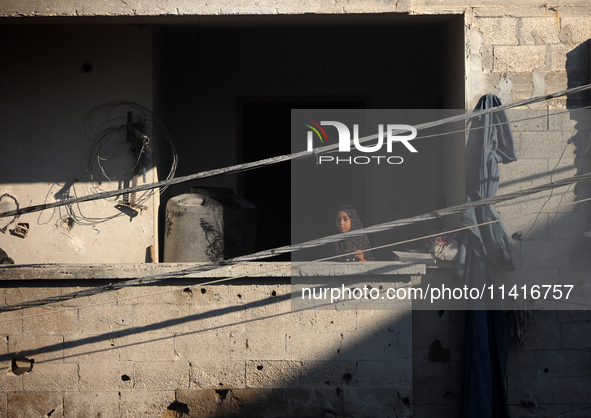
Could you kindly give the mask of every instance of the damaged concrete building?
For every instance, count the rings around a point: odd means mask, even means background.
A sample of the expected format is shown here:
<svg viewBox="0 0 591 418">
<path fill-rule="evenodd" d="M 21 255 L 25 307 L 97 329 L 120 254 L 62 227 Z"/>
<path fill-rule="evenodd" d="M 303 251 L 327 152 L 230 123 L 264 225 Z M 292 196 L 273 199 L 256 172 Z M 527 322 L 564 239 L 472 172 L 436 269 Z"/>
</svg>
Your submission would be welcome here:
<svg viewBox="0 0 591 418">
<path fill-rule="evenodd" d="M 117 2 L 25 1 L 0 2 L 0 32 L 4 41 L 0 70 L 0 212 L 54 203 L 290 153 L 290 109 L 474 109 L 482 95 L 495 94 L 505 104 L 590 84 L 591 4 L 577 0 L 558 5 L 534 1 L 336 0 L 331 2 L 132 0 Z M 160 194 L 149 190 L 0 218 L 0 246 L 16 264 L 0 266 L 0 328 L 2 367 L 0 374 L 0 417 L 201 417 L 205 416 L 392 417 L 457 417 L 462 412 L 464 311 L 449 309 L 413 309 L 412 303 L 401 301 L 396 308 L 293 309 L 290 258 L 278 257 L 205 271 L 184 271 L 194 265 L 169 261 L 164 255 L 167 201 L 196 187 L 226 188 L 257 206 L 256 251 L 290 245 L 290 164 L 172 185 Z M 511 416 L 591 416 L 591 333 L 586 284 L 591 275 L 590 184 L 580 182 L 497 204 L 511 241 L 515 269 L 506 275 L 523 283 L 580 286 L 575 296 L 578 309 L 542 308 L 522 312 L 511 333 L 506 374 L 506 402 Z M 501 167 L 500 195 L 587 173 L 591 165 L 589 90 L 507 110 L 518 160 Z M 458 132 L 421 148 L 421 163 L 397 166 L 390 189 L 359 208 L 366 226 L 401 219 L 465 203 L 465 136 L 463 124 Z M 402 263 L 383 258 L 373 263 L 360 263 L 332 269 L 329 275 L 361 277 L 374 288 L 403 287 L 457 276 L 454 263 Z M 375 239 L 376 246 L 419 237 L 454 226 L 453 220 L 408 226 Z M 319 210 L 331 217 L 344 189 L 328 192 Z M 166 275 L 156 284 L 116 287 L 117 283 Z M 370 185 L 371 177 L 351 181 Z"/>
</svg>

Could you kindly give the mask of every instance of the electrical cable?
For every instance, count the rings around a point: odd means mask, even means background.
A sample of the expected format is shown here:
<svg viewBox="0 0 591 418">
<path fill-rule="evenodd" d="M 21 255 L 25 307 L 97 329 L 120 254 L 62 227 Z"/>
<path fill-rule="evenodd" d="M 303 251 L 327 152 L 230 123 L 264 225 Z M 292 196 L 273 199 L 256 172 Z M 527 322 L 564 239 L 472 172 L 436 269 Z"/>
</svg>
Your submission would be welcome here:
<svg viewBox="0 0 591 418">
<path fill-rule="evenodd" d="M 145 293 L 138 295 L 90 304 L 37 314 L 6 320 L 0 320 L 0 323 L 8 322 L 53 314 L 71 310 L 98 306 L 111 303 L 118 303 L 125 300 L 135 299 L 145 297 L 171 292 L 173 290 L 164 290 L 157 292 Z M 54 298 L 50 297 L 40 301 L 47 303 L 39 304 L 31 304 L 27 302 L 20 304 L 0 307 L 0 313 L 5 312 L 20 310 L 63 301 L 62 297 Z M 524 213 L 503 219 L 498 219 L 477 224 L 458 228 L 444 232 L 447 233 L 459 232 L 482 226 L 520 218 L 537 214 L 540 211 L 531 211 L 533 212 Z M 430 238 L 439 236 L 443 233 L 439 232 L 440 233 L 432 234 L 369 248 L 367 251 L 390 247 L 406 243 L 424 240 Z M 253 277 L 252 273 L 212 280 L 201 283 L 194 286 L 202 286 L 216 284 L 248 277 Z M 321 262 L 338 258 L 347 255 L 353 255 L 354 253 L 344 254 L 313 260 L 301 262 L 291 267 L 292 270 L 302 266 Z M 591 201 L 591 197 L 580 200 L 548 208 L 549 211 L 589 201 Z M 156 281 L 160 281 L 178 277 L 177 275 L 164 274 L 152 276 L 159 277 Z M 255 274 L 260 276 L 285 267 L 274 267 Z M 212 267 L 209 265 L 188 269 L 193 273 L 200 271 L 200 267 Z M 212 269 L 218 268 L 221 265 L 228 265 L 229 264 L 220 263 Z M 107 290 L 115 290 L 114 285 L 106 285 L 113 288 Z M 235 266 L 240 265 L 240 263 L 231 263 Z M 124 283 L 128 283 L 128 287 L 131 280 Z M 136 281 L 139 279 L 132 279 Z"/>
<path fill-rule="evenodd" d="M 0 218 L 25 214 L 65 205 L 118 196 L 134 192 L 149 190 L 200 179 L 222 175 L 233 174 L 263 167 L 281 162 L 313 157 L 318 154 L 336 150 L 339 143 L 316 148 L 312 151 L 305 151 L 273 157 L 253 162 L 234 165 L 189 175 L 133 187 L 129 187 L 114 191 L 104 192 L 60 202 L 30 206 L 16 210 L 1 212 Z M 538 102 L 591 89 L 590 84 L 558 92 L 519 101 L 513 103 L 472 112 L 468 114 L 459 115 L 421 124 L 415 126 L 416 131 L 467 120 L 476 117 Z M 378 138 L 378 133 L 359 139 L 359 144 Z"/>
<path fill-rule="evenodd" d="M 428 135 L 417 136 L 414 140 L 424 139 L 449 135 L 463 133 L 467 133 L 487 128 L 496 126 L 500 126 L 508 124 L 513 124 L 527 121 L 532 120 L 544 118 L 548 118 L 567 113 L 571 114 L 577 111 L 586 110 L 591 109 L 591 106 L 579 107 L 581 108 L 567 110 L 551 113 L 552 114 L 534 116 L 520 119 L 515 119 L 504 122 L 502 122 L 463 129 L 461 130 L 451 131 Z M 590 145 L 591 147 L 591 140 Z"/>
<path fill-rule="evenodd" d="M 86 187 L 93 196 L 105 191 L 101 189 L 102 181 L 96 176 L 99 171 L 115 190 L 120 187 L 112 181 L 129 180 L 129 175 L 135 171 L 150 149 L 150 136 L 166 140 L 170 148 L 171 158 L 171 168 L 165 180 L 174 178 L 178 163 L 178 155 L 171 137 L 166 127 L 155 118 L 151 111 L 133 102 L 121 101 L 113 101 L 93 107 L 88 113 L 84 122 L 84 131 L 91 144 L 86 171 L 87 177 Z M 56 223 L 56 227 L 65 226 L 68 231 L 74 223 L 79 225 L 96 227 L 95 226 L 126 214 L 119 211 L 111 215 L 99 217 L 93 217 L 85 214 L 76 200 L 79 196 L 76 185 L 79 181 L 76 177 L 73 182 L 62 185 L 55 183 L 51 186 L 44 200 L 44 205 L 47 203 L 55 186 L 61 187 L 59 194 L 54 194 L 53 198 L 66 204 L 57 206 L 58 219 Z M 101 162 L 109 159 L 101 156 L 104 148 L 108 146 L 109 142 L 113 142 L 120 148 L 118 153 L 130 156 L 130 161 L 134 161 L 132 167 L 125 172 L 110 176 Z M 125 112 L 130 111 L 135 112 L 136 116 L 131 128 L 136 136 L 142 140 L 142 145 L 135 159 L 131 156 L 127 139 L 128 125 L 127 117 L 116 116 L 115 112 Z M 135 203 L 142 206 L 153 194 L 153 190 L 148 190 L 135 199 Z M 37 222 L 40 226 L 51 222 L 55 215 L 55 211 L 47 221 L 42 220 L 40 213 Z M 112 203 L 117 205 L 117 198 Z M 75 200 L 70 202 L 71 197 Z M 150 135 L 140 132 L 144 131 Z M 162 188 L 161 193 L 166 189 Z"/>
<path fill-rule="evenodd" d="M 384 231 L 398 227 L 462 212 L 463 210 L 514 199 L 558 187 L 563 187 L 581 180 L 591 179 L 591 173 L 586 175 L 576 176 L 526 190 L 492 197 L 447 208 L 417 216 L 388 222 L 341 234 L 336 234 L 294 245 L 286 246 L 237 257 L 219 262 L 215 262 L 188 268 L 169 273 L 158 274 L 151 277 L 126 280 L 114 284 L 110 284 L 67 294 L 52 297 L 36 301 L 30 301 L 22 304 L 0 307 L 0 312 L 29 308 L 76 298 L 97 294 L 103 291 L 116 290 L 124 287 L 153 284 L 166 279 L 177 278 L 198 272 L 214 270 L 223 266 L 235 265 L 247 261 L 252 261 L 302 249 L 322 246 L 348 237 Z M 563 206 L 590 200 L 590 199 L 567 203 Z M 389 246 L 419 240 L 415 239 L 389 245 Z M 442 235 L 440 233 L 428 235 L 427 238 Z M 232 277 L 225 280 L 232 280 Z M 418 239 L 426 239 L 422 237 Z"/>
<path fill-rule="evenodd" d="M 114 189 L 119 189 L 119 185 L 124 181 L 128 181 L 130 176 L 136 174 L 136 170 L 142 163 L 146 164 L 145 160 L 150 147 L 151 138 L 164 139 L 169 144 L 172 160 L 170 170 L 165 180 L 173 179 L 178 165 L 178 155 L 170 134 L 164 125 L 158 121 L 150 110 L 133 102 L 123 101 L 115 101 L 96 106 L 89 111 L 84 123 L 86 135 L 92 142 L 87 165 L 87 184 L 91 184 L 90 191 L 95 195 L 105 191 L 101 188 L 102 182 L 97 176 L 98 172 L 109 182 Z M 76 223 L 84 225 L 92 225 L 105 222 L 125 214 L 121 212 L 101 218 L 93 218 L 83 215 L 78 201 L 76 204 L 77 216 L 72 206 L 68 205 L 68 214 Z M 109 153 L 114 154 L 111 158 L 119 158 L 129 156 L 133 162 L 128 170 L 122 173 L 110 174 L 103 164 L 110 159 L 104 156 Z M 130 132 L 142 141 L 140 150 L 135 153 L 136 157 L 131 156 L 129 152 L 129 138 Z M 141 195 L 135 198 L 134 204 L 141 205 L 147 201 L 153 194 L 153 190 L 147 190 Z M 116 116 L 115 112 L 132 112 L 131 125 L 126 116 Z M 106 118 L 97 124 L 93 120 L 98 119 L 106 112 Z M 73 186 L 74 197 L 78 199 L 78 194 Z M 115 154 L 110 148 L 119 148 Z M 145 166 L 142 172 L 145 179 Z M 166 189 L 162 187 L 160 194 Z M 113 184 L 116 180 L 120 184 Z"/>
<path fill-rule="evenodd" d="M 433 219 L 463 210 L 471 204 L 478 206 L 485 204 L 495 203 L 506 200 L 541 191 L 563 186 L 580 180 L 589 179 L 588 175 L 582 175 L 573 177 L 556 182 L 512 194 L 495 197 L 495 199 L 484 199 L 483 201 L 475 202 L 441 210 L 417 217 L 401 220 L 379 225 L 379 229 L 375 229 L 377 226 L 349 233 L 352 236 L 359 234 L 376 232 L 393 228 L 393 227 L 412 223 L 428 219 Z M 251 260 L 276 255 L 285 252 L 297 251 L 299 249 L 307 248 L 313 246 L 321 245 L 344 238 L 341 234 L 336 240 L 334 236 L 324 237 L 320 243 L 312 241 L 295 246 L 291 246 L 268 250 L 247 256 L 239 257 L 235 259 L 228 260 L 225 264 Z M 180 271 L 175 277 L 182 276 L 184 271 Z M 145 280 L 141 280 L 141 284 L 145 284 Z M 496 107 L 496 112 L 500 109 Z M 184 274 L 188 274 L 185 270 Z M 216 267 L 207 268 L 212 269 Z"/>
</svg>

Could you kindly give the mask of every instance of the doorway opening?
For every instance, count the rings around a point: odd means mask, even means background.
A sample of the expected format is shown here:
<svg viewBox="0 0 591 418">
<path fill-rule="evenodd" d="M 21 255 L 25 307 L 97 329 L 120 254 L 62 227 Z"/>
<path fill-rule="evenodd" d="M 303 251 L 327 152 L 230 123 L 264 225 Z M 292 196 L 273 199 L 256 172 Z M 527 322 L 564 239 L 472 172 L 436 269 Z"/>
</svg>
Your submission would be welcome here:
<svg viewBox="0 0 591 418">
<path fill-rule="evenodd" d="M 350 99 L 331 100 L 324 98 L 313 99 L 277 98 L 240 98 L 238 102 L 238 124 L 239 162 L 250 162 L 291 153 L 291 109 L 363 109 L 368 107 L 368 100 Z M 269 166 L 264 169 L 247 171 L 238 175 L 238 193 L 257 206 L 257 228 L 256 247 L 257 251 L 290 245 L 291 192 L 290 163 L 285 162 Z M 289 253 L 269 259 L 277 261 L 290 260 Z"/>
<path fill-rule="evenodd" d="M 400 14 L 334 15 L 198 17 L 175 24 L 157 26 L 154 32 L 155 89 L 154 106 L 169 128 L 180 156 L 177 172 L 178 176 L 289 153 L 289 109 L 333 107 L 387 109 L 464 109 L 464 64 L 463 19 L 461 15 L 431 16 L 411 16 Z M 408 196 L 397 206 L 366 208 L 364 223 L 369 225 L 433 210 L 443 201 L 450 205 L 464 201 L 463 137 L 446 147 L 445 157 L 437 144 L 422 154 L 429 159 L 420 175 L 410 189 L 393 180 L 391 193 L 402 196 L 422 190 L 427 197 L 415 198 Z M 253 201 L 259 210 L 257 250 L 289 244 L 289 162 L 237 175 L 223 176 L 197 181 L 193 186 L 230 188 L 239 195 Z M 187 184 L 169 187 L 162 197 L 162 207 L 170 197 L 189 191 Z M 327 207 L 319 211 L 332 211 Z"/>
</svg>

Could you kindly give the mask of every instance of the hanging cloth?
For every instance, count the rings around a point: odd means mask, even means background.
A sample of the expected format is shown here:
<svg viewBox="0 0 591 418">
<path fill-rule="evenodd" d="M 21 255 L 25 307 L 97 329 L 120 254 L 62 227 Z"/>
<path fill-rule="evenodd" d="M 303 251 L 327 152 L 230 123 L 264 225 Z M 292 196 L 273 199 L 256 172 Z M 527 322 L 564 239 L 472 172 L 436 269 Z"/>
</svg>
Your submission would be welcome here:
<svg viewBox="0 0 591 418">
<path fill-rule="evenodd" d="M 462 399 L 462 416 L 468 418 L 502 418 L 509 417 L 506 395 L 505 379 L 508 345 L 508 340 L 503 311 L 491 309 L 483 304 L 473 306 L 466 313 L 464 337 L 464 365 Z M 468 202 L 480 200 L 489 197 L 496 196 L 499 184 L 499 163 L 505 164 L 517 160 L 511 131 L 505 111 L 499 111 L 471 119 L 471 129 L 466 150 L 467 159 L 466 163 L 467 173 L 466 181 Z M 509 237 L 501 221 L 486 225 L 469 229 L 460 245 L 458 253 L 458 272 L 467 286 L 481 288 L 484 283 L 494 283 L 496 273 L 500 270 L 513 270 Z M 500 215 L 491 204 L 469 210 L 462 212 L 461 222 L 466 226 L 472 226 L 481 223 L 500 219 Z M 499 98 L 489 94 L 480 99 L 475 110 L 480 110 L 502 105 Z"/>
</svg>

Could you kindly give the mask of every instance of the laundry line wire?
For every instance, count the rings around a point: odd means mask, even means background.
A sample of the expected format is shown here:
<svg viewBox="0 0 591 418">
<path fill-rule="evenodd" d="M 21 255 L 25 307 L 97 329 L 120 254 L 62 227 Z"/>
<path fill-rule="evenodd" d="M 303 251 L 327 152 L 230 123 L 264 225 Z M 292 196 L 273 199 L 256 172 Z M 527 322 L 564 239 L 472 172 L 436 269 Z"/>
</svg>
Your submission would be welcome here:
<svg viewBox="0 0 591 418">
<path fill-rule="evenodd" d="M 375 250 L 436 237 L 444 234 L 459 232 L 478 227 L 520 218 L 537 214 L 545 209 L 540 210 L 533 211 L 512 216 L 507 218 L 494 220 L 441 232 L 395 242 L 379 246 L 369 248 L 367 251 Z M 144 293 L 137 295 L 89 304 L 51 311 L 4 320 L 0 320 L 0 323 L 11 322 L 17 320 L 21 320 L 65 312 L 71 310 L 88 308 L 135 299 L 153 296 L 161 294 L 173 292 L 172 288 L 156 292 Z M 217 279 L 199 283 L 188 287 L 204 286 L 217 284 L 255 276 L 259 276 L 283 269 L 285 267 L 272 267 L 261 272 L 255 273 L 247 273 L 242 275 Z M 292 263 L 291 270 L 317 263 L 330 260 L 347 255 L 353 255 L 354 253 L 338 255 L 314 260 Z M 565 207 L 591 201 L 591 197 L 588 198 L 562 204 L 547 208 L 545 211 L 553 211 Z M 5 307 L 0 307 L 0 313 L 9 311 L 20 310 L 40 305 L 28 306 L 26 302 L 22 304 Z M 57 300 L 53 300 L 43 304 L 46 305 L 52 303 L 61 302 Z M 159 279 L 159 281 L 167 280 L 171 278 Z M 239 266 L 240 262 L 233 265 Z M 51 297 L 43 300 L 48 301 Z"/>
<path fill-rule="evenodd" d="M 210 263 L 198 266 L 194 266 L 172 272 L 162 273 L 143 278 L 130 279 L 69 293 L 64 295 L 59 295 L 14 305 L 0 307 L 0 312 L 4 312 L 31 308 L 97 294 L 132 286 L 145 285 L 151 285 L 165 280 L 184 277 L 190 274 L 214 270 L 226 266 L 234 265 L 244 262 L 254 261 L 277 255 L 309 248 L 323 246 L 349 237 L 386 231 L 402 226 L 439 218 L 461 212 L 467 209 L 498 203 L 569 185 L 584 180 L 591 180 L 591 173 L 588 173 L 563 179 L 528 189 L 507 194 L 495 196 L 450 207 L 411 217 L 379 224 L 350 232 L 331 235 L 297 244 L 284 246 L 233 258 L 219 262 Z M 433 236 L 442 235 L 438 233 Z"/>
<path fill-rule="evenodd" d="M 221 175 L 234 174 L 275 164 L 282 162 L 312 157 L 338 149 L 340 144 L 336 143 L 316 148 L 311 151 L 303 151 L 264 159 L 253 162 L 239 164 L 197 173 L 189 175 L 131 187 L 63 200 L 62 201 L 40 204 L 3 212 L 0 212 L 0 218 L 36 212 L 61 206 L 109 198 L 135 192 L 153 189 Z M 457 122 L 463 121 L 488 114 L 552 99 L 591 89 L 591 83 L 550 94 L 527 99 L 496 107 L 475 111 L 413 126 L 417 131 Z M 379 138 L 378 133 L 359 139 L 359 144 Z"/>
</svg>

